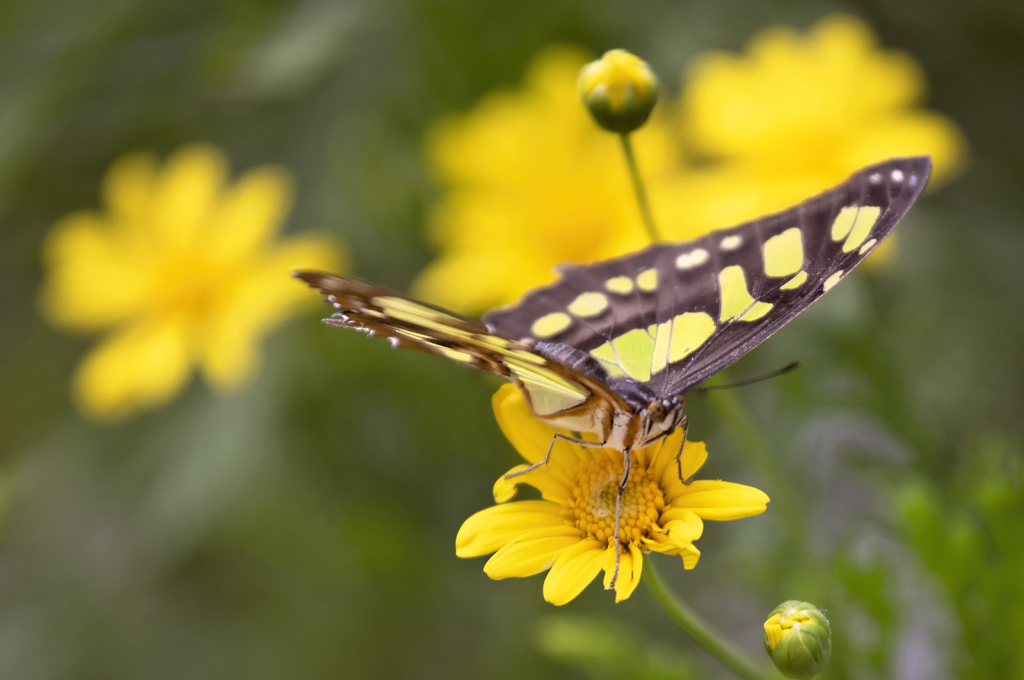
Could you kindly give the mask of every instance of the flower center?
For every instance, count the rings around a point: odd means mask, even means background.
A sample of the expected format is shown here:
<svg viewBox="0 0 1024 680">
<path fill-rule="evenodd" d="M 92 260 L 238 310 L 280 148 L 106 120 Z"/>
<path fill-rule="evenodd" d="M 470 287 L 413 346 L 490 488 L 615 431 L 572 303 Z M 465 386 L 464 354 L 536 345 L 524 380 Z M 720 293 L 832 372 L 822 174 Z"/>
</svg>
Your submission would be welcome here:
<svg viewBox="0 0 1024 680">
<path fill-rule="evenodd" d="M 600 542 L 610 541 L 614 538 L 616 496 L 622 473 L 622 463 L 603 458 L 593 461 L 584 461 L 577 475 L 575 485 L 567 502 L 575 515 L 575 526 Z M 637 543 L 647 535 L 649 527 L 656 523 L 665 505 L 663 493 L 646 469 L 639 465 L 634 460 L 622 499 L 619 540 L 623 544 Z"/>
<path fill-rule="evenodd" d="M 227 286 L 233 272 L 217 266 L 199 253 L 183 257 L 166 259 L 160 276 L 155 297 L 166 310 L 183 313 L 193 320 L 203 319 L 210 311 L 216 292 Z"/>
</svg>

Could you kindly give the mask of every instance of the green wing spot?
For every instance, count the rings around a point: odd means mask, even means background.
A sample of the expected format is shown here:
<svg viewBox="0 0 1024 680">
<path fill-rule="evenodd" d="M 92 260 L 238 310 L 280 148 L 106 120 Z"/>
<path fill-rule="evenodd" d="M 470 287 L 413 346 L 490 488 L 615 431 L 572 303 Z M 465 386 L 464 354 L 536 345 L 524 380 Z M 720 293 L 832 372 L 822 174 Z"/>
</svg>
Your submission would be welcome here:
<svg viewBox="0 0 1024 680">
<path fill-rule="evenodd" d="M 845 207 L 839 212 L 832 225 L 831 230 L 831 237 L 833 241 L 838 241 L 846 238 L 853 227 L 857 216 L 858 208 L 855 204 Z"/>
<path fill-rule="evenodd" d="M 724 268 L 719 275 L 721 294 L 721 303 L 720 322 L 728 321 L 738 316 L 740 321 L 754 321 L 764 316 L 772 309 L 773 304 L 757 301 L 750 295 L 743 270 L 738 264 Z"/>
<path fill-rule="evenodd" d="M 766 275 L 776 278 L 794 274 L 802 268 L 804 257 L 801 232 L 799 228 L 794 227 L 770 238 L 765 242 L 763 250 Z"/>
<path fill-rule="evenodd" d="M 655 346 L 652 373 L 658 373 L 670 364 L 680 361 L 701 347 L 715 332 L 716 324 L 710 315 L 702 312 L 689 312 L 677 316 L 672 320 L 658 325 Z"/>
<path fill-rule="evenodd" d="M 866 206 L 860 208 L 855 221 L 848 237 L 843 246 L 843 252 L 849 253 L 858 248 L 865 240 L 880 216 L 881 212 L 880 207 L 874 206 Z"/>
<path fill-rule="evenodd" d="M 614 379 L 621 379 L 629 377 L 620 363 L 610 342 L 607 342 L 590 352 L 591 355 L 598 359 L 601 364 L 608 372 L 610 377 Z"/>
<path fill-rule="evenodd" d="M 791 290 L 800 287 L 808 278 L 806 271 L 801 271 L 781 286 L 779 287 L 783 290 Z"/>
<path fill-rule="evenodd" d="M 654 334 L 657 326 L 652 325 L 648 329 L 638 328 L 624 334 L 590 352 L 592 356 L 599 359 L 608 370 L 611 376 L 616 378 L 629 377 L 640 382 L 650 381 L 654 357 L 655 343 Z"/>
</svg>

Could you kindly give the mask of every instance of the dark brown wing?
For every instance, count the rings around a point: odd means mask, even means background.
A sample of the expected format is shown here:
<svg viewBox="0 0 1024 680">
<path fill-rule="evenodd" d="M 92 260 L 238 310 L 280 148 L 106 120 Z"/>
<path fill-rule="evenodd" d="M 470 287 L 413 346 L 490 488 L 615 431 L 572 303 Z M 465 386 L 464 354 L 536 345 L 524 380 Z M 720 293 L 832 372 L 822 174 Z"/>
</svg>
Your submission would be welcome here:
<svg viewBox="0 0 1024 680">
<path fill-rule="evenodd" d="M 645 384 L 661 396 L 678 395 L 728 366 L 773 334 L 848 274 L 890 233 L 923 190 L 932 168 L 929 156 L 889 160 L 863 169 L 838 186 L 791 209 L 684 243 L 656 245 L 634 254 L 589 265 L 563 267 L 558 282 L 531 292 L 516 304 L 491 311 L 483 317 L 489 329 L 509 337 L 565 344 L 593 355 L 609 371 L 609 383 L 629 377 Z"/>
</svg>

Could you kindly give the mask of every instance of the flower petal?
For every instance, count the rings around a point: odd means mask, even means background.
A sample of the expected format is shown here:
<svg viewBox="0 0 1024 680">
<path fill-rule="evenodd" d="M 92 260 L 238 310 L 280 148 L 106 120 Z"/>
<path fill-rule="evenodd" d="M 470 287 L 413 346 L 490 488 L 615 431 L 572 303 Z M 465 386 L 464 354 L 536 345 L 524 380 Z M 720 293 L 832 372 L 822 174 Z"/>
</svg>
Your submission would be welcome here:
<svg viewBox="0 0 1024 680">
<path fill-rule="evenodd" d="M 259 343 L 262 335 L 289 315 L 312 300 L 307 289 L 288 276 L 295 267 L 326 269 L 343 268 L 344 253 L 334 241 L 312 235 L 283 240 L 261 258 L 246 263 L 234 280 L 223 281 L 208 318 L 204 336 L 200 340 L 200 358 L 204 375 L 215 389 L 228 390 L 238 387 L 252 374 L 259 361 L 260 350 Z"/>
<path fill-rule="evenodd" d="M 293 184 L 290 174 L 282 168 L 265 166 L 249 171 L 224 193 L 220 200 L 212 222 L 214 229 L 210 236 L 211 255 L 220 261 L 231 260 L 251 255 L 279 231 L 293 200 Z"/>
<path fill-rule="evenodd" d="M 945 184 L 961 171 L 967 160 L 968 146 L 963 134 L 954 122 L 941 114 L 925 111 L 910 111 L 887 119 L 874 121 L 855 138 L 851 139 L 837 162 L 843 168 L 862 167 L 883 158 L 899 157 L 929 153 L 933 158 L 933 171 L 928 183 L 928 191 Z"/>
<path fill-rule="evenodd" d="M 582 541 L 582 534 L 572 527 L 566 527 L 564 534 L 515 541 L 497 551 L 484 566 L 484 572 L 491 578 L 497 580 L 513 577 L 528 577 L 549 569 L 567 551 Z"/>
<path fill-rule="evenodd" d="M 151 253 L 132 240 L 117 232 L 99 214 L 83 211 L 66 216 L 56 224 L 46 239 L 43 252 L 48 274 L 40 299 L 43 315 L 55 326 L 76 330 L 95 331 L 117 324 L 144 310 L 148 304 L 154 282 L 154 269 L 151 262 Z"/>
<path fill-rule="evenodd" d="M 696 513 L 689 509 L 683 508 L 670 508 L 662 513 L 660 522 L 670 534 L 680 534 L 686 537 L 687 541 L 691 542 L 700 538 L 703 531 L 703 521 Z"/>
<path fill-rule="evenodd" d="M 507 478 L 503 475 L 495 483 L 493 489 L 494 500 L 498 503 L 504 503 L 516 495 L 519 485 L 525 483 L 538 489 L 545 500 L 564 503 L 568 497 L 572 485 L 570 481 L 552 469 L 550 462 L 548 466 L 543 466 L 532 471 Z M 525 469 L 528 465 L 519 465 L 508 472 L 510 473 Z"/>
<path fill-rule="evenodd" d="M 696 475 L 705 462 L 708 456 L 706 446 L 703 442 L 687 440 L 681 458 L 682 480 L 679 475 L 679 468 L 676 464 L 675 458 L 679 450 L 679 445 L 683 435 L 681 427 L 662 442 L 662 447 L 655 460 L 654 477 L 658 482 L 662 489 L 667 490 Z"/>
<path fill-rule="evenodd" d="M 73 392 L 76 402 L 85 414 L 101 420 L 116 419 L 138 409 L 152 406 L 168 400 L 183 387 L 189 375 L 191 362 L 187 339 L 187 330 L 183 322 L 176 318 L 167 318 L 152 322 L 143 322 L 114 333 L 107 337 L 86 356 L 79 366 L 73 379 Z"/>
<path fill-rule="evenodd" d="M 689 508 L 699 517 L 706 520 L 731 520 L 756 515 L 764 512 L 770 499 L 762 491 L 750 486 L 714 480 L 698 480 L 689 485 L 679 485 L 666 494 L 666 500 L 672 508 Z"/>
<path fill-rule="evenodd" d="M 616 593 L 615 602 L 620 602 L 628 598 L 636 588 L 640 581 L 643 559 L 642 554 L 638 546 L 629 543 L 628 549 L 624 546 L 620 547 L 619 570 L 614 589 Z M 611 589 L 611 582 L 615 572 L 615 546 L 609 545 L 604 554 L 603 567 L 605 574 L 603 585 L 606 590 Z"/>
<path fill-rule="evenodd" d="M 456 539 L 456 554 L 460 557 L 473 557 L 490 554 L 529 531 L 545 527 L 571 526 L 562 516 L 562 508 L 556 504 L 546 501 L 522 501 L 489 507 L 476 513 L 467 519 L 459 530 Z"/>
<path fill-rule="evenodd" d="M 148 221 L 152 234 L 163 247 L 175 250 L 187 251 L 197 245 L 197 238 L 212 216 L 212 212 L 228 174 L 228 162 L 223 153 L 215 147 L 202 144 L 194 144 L 176 151 L 167 161 L 157 181 L 150 208 Z"/>
<path fill-rule="evenodd" d="M 586 587 L 601 572 L 605 551 L 605 545 L 593 539 L 587 539 L 580 542 L 566 551 L 556 560 L 544 582 L 543 591 L 544 599 L 557 606 L 568 603 L 583 591 Z"/>
<path fill-rule="evenodd" d="M 639 546 L 631 543 L 629 547 L 632 555 L 632 578 L 628 581 L 621 579 L 616 585 L 617 596 L 616 597 L 616 603 L 628 598 L 639 584 L 642 575 L 643 557 Z"/>
<path fill-rule="evenodd" d="M 518 388 L 510 383 L 502 386 L 492 397 L 492 404 L 498 424 L 506 437 L 524 459 L 531 463 L 535 463 L 543 459 L 557 430 L 547 425 L 538 419 L 531 413 L 524 396 Z"/>
<path fill-rule="evenodd" d="M 695 568 L 698 562 L 701 553 L 696 547 L 691 544 L 689 546 L 681 550 L 680 553 L 686 570 L 691 570 Z"/>
<path fill-rule="evenodd" d="M 121 229 L 127 230 L 146 231 L 148 220 L 148 212 L 156 182 L 156 159 L 149 153 L 130 153 L 119 158 L 107 172 L 103 180 L 102 193 L 104 203 L 110 212 L 111 216 Z"/>
</svg>

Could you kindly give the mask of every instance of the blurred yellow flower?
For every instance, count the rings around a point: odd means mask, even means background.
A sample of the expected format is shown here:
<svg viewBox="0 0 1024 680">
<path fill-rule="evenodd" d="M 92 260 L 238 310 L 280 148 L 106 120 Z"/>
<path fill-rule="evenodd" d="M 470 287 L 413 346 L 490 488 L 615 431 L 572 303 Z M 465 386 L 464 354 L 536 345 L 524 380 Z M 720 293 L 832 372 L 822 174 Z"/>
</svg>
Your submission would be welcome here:
<svg viewBox="0 0 1024 680">
<path fill-rule="evenodd" d="M 766 29 L 752 39 L 745 56 L 716 51 L 699 56 L 689 67 L 681 107 L 682 127 L 688 147 L 714 161 L 679 179 L 676 189 L 681 200 L 667 207 L 667 219 L 681 235 L 700 234 L 782 210 L 840 182 L 865 165 L 896 156 L 931 153 L 933 161 L 932 189 L 951 179 L 966 163 L 967 145 L 958 127 L 946 116 L 921 108 L 926 88 L 925 76 L 913 58 L 902 52 L 880 49 L 870 26 L 850 15 L 832 15 L 821 20 L 804 36 L 782 25 Z M 877 264 L 891 254 L 895 239 L 890 239 L 868 260 Z"/>
<path fill-rule="evenodd" d="M 483 569 L 493 579 L 530 576 L 550 569 L 543 586 L 544 599 L 558 606 L 573 600 L 603 569 L 605 588 L 609 588 L 614 573 L 616 549 L 620 550 L 620 573 L 615 585 L 616 603 L 628 598 L 640 581 L 643 553 L 654 552 L 681 556 L 686 570 L 696 567 L 700 552 L 692 543 L 702 535 L 704 520 L 731 520 L 761 514 L 770 500 L 764 493 L 752 487 L 722 481 L 700 480 L 688 485 L 681 483 L 675 461 L 683 431 L 678 431 L 660 443 L 632 453 L 634 459 L 623 499 L 619 546 L 614 545 L 615 493 L 622 473 L 622 453 L 617 451 L 587 448 L 558 439 L 547 465 L 508 480 L 503 477 L 495 484 L 494 497 L 499 504 L 472 515 L 462 526 L 456 540 L 456 552 L 459 557 L 474 557 L 494 553 Z M 508 384 L 495 394 L 493 406 L 501 429 L 528 463 L 541 461 L 556 430 L 533 418 L 519 390 Z M 704 443 L 687 441 L 682 460 L 683 476 L 689 478 L 696 474 L 707 457 Z M 509 502 L 521 482 L 540 490 L 543 500 Z"/>
<path fill-rule="evenodd" d="M 649 121 L 632 135 L 657 226 L 667 240 L 685 240 L 784 209 L 840 182 L 865 165 L 892 157 L 928 153 L 934 157 L 932 188 L 950 180 L 966 163 L 967 145 L 955 122 L 923 107 L 926 85 L 922 70 L 908 54 L 880 48 L 870 27 L 852 16 L 836 15 L 824 18 L 804 35 L 785 27 L 769 27 L 752 40 L 746 55 L 713 52 L 697 57 L 690 67 L 680 103 L 659 107 Z M 415 284 L 417 294 L 466 313 L 516 301 L 527 289 L 553 280 L 553 267 L 563 262 L 585 263 L 637 250 L 647 244 L 619 141 L 598 127 L 577 99 L 577 75 L 587 56 L 566 47 L 543 51 L 530 66 L 521 90 L 491 94 L 467 114 L 442 121 L 428 136 L 426 155 L 446 190 L 431 214 L 430 234 L 440 253 Z"/>
<path fill-rule="evenodd" d="M 141 154 L 125 155 L 110 168 L 103 184 L 103 210 L 72 213 L 59 221 L 48 236 L 43 252 L 47 275 L 41 294 L 41 308 L 48 321 L 62 330 L 106 334 L 79 364 L 71 386 L 75 402 L 86 415 L 106 421 L 168 401 L 184 387 L 195 364 L 213 387 L 224 391 L 238 386 L 253 373 L 258 361 L 260 336 L 308 299 L 303 288 L 288 277 L 293 266 L 333 269 L 343 264 L 340 247 L 322 237 L 304 236 L 274 242 L 292 200 L 291 177 L 282 169 L 268 166 L 253 169 L 229 185 L 227 160 L 217 148 L 196 144 L 176 151 L 160 169 L 153 157 Z"/>
<path fill-rule="evenodd" d="M 492 93 L 467 114 L 440 122 L 427 137 L 427 155 L 435 173 L 448 189 L 433 210 L 430 221 L 431 236 L 441 252 L 413 286 L 417 295 L 464 312 L 476 312 L 517 300 L 527 289 L 553 280 L 553 267 L 564 262 L 587 262 L 633 251 L 648 244 L 618 137 L 598 128 L 580 101 L 577 84 L 581 68 L 589 59 L 585 52 L 556 47 L 540 54 L 528 69 L 523 87 L 519 91 Z M 655 211 L 672 200 L 661 188 L 677 171 L 675 125 L 656 113 L 632 137 Z"/>
<path fill-rule="evenodd" d="M 947 182 L 964 166 L 967 149 L 962 133 L 951 119 L 922 107 L 926 86 L 924 74 L 912 57 L 899 51 L 880 49 L 870 27 L 855 17 L 835 14 L 818 22 L 806 35 L 781 26 L 767 28 L 752 40 L 745 55 L 711 51 L 695 59 L 688 69 L 681 108 L 681 125 L 689 148 L 718 162 L 696 174 L 681 178 L 679 190 L 694 199 L 682 202 L 688 209 L 669 218 L 690 222 L 689 230 L 719 228 L 782 209 L 842 181 L 865 165 L 896 156 L 932 154 L 934 165 L 931 187 Z"/>
</svg>

